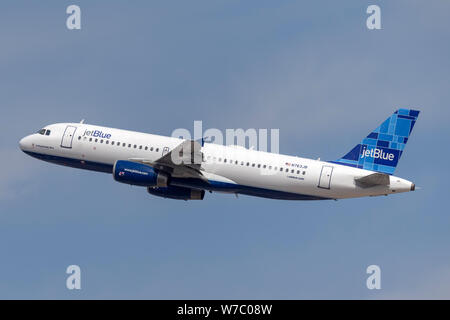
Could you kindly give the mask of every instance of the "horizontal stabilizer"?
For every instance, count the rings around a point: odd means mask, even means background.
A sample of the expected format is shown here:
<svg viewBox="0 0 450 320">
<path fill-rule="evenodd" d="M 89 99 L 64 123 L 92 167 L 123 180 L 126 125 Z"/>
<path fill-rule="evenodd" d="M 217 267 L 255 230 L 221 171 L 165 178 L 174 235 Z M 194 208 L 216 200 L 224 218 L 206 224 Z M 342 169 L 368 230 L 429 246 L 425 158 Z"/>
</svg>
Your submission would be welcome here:
<svg viewBox="0 0 450 320">
<path fill-rule="evenodd" d="M 363 177 L 355 178 L 355 182 L 360 186 L 364 188 L 380 185 L 387 186 L 390 184 L 390 178 L 388 174 L 380 173 L 374 173 Z"/>
</svg>

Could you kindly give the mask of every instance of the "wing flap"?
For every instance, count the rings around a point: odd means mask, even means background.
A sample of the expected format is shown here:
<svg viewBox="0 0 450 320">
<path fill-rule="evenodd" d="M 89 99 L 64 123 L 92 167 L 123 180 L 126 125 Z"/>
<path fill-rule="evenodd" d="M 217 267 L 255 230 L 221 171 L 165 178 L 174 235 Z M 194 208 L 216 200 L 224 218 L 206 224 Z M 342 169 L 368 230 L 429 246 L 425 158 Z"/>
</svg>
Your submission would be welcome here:
<svg viewBox="0 0 450 320">
<path fill-rule="evenodd" d="M 201 151 L 201 144 L 194 140 L 185 140 L 183 142 L 168 153 L 164 155 L 160 158 L 154 161 L 142 158 L 131 158 L 130 161 L 134 161 L 149 165 L 155 168 L 169 173 L 174 176 L 184 178 L 198 178 L 204 181 L 208 181 L 201 172 L 201 164 L 203 159 L 203 155 Z"/>
</svg>

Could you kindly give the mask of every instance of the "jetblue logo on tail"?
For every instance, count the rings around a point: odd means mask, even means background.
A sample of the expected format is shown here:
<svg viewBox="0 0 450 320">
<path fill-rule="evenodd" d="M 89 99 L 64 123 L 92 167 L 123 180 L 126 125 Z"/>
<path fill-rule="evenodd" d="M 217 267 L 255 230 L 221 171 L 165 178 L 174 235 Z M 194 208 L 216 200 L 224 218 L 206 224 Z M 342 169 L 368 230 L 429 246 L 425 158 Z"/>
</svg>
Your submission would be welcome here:
<svg viewBox="0 0 450 320">
<path fill-rule="evenodd" d="M 402 154 L 411 132 L 418 118 L 419 111 L 410 109 L 399 109 L 379 125 L 376 129 L 372 131 L 357 145 L 341 158 L 333 162 L 345 165 L 389 174 L 393 174 L 395 169 Z"/>
<path fill-rule="evenodd" d="M 370 157 L 370 158 L 386 160 L 391 161 L 393 161 L 395 157 L 396 156 L 392 153 L 385 152 L 384 150 L 376 148 L 375 149 L 367 150 L 365 146 L 361 154 L 361 158 Z"/>
</svg>

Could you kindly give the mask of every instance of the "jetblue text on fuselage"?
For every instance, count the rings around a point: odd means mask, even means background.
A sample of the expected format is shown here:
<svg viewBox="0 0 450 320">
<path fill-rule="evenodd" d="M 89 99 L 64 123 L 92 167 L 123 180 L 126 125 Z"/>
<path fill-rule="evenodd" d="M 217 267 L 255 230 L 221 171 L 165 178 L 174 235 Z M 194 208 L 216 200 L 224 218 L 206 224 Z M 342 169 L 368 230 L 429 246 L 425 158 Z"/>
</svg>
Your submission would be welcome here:
<svg viewBox="0 0 450 320">
<path fill-rule="evenodd" d="M 377 159 L 381 159 L 386 160 L 393 161 L 395 156 L 393 153 L 389 153 L 385 152 L 381 149 L 376 148 L 374 149 L 366 150 L 368 149 L 364 148 L 361 154 L 361 158 L 369 157 Z"/>
<path fill-rule="evenodd" d="M 104 133 L 100 130 L 85 130 L 85 133 L 84 131 L 83 136 L 90 136 L 99 138 L 110 139 L 112 134 Z"/>
</svg>

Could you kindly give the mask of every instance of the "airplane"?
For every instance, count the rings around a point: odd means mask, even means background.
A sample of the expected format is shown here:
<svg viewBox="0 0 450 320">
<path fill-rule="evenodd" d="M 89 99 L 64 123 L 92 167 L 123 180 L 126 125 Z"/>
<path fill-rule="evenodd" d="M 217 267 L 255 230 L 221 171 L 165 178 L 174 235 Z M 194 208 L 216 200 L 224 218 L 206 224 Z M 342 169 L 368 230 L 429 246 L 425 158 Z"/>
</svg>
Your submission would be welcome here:
<svg viewBox="0 0 450 320">
<path fill-rule="evenodd" d="M 201 141 L 176 138 L 86 124 L 82 121 L 78 123 L 60 123 L 48 125 L 38 131 L 21 139 L 19 145 L 22 151 L 35 158 L 60 165 L 112 174 L 115 181 L 132 185 L 146 187 L 149 194 L 165 198 L 183 200 L 203 200 L 205 191 L 234 194 L 240 194 L 274 199 L 295 200 L 325 200 L 387 195 L 415 191 L 415 184 L 407 180 L 394 176 L 393 174 L 418 117 L 420 111 L 408 109 L 399 109 L 341 158 L 331 161 L 323 161 L 273 153 L 264 152 L 233 145 L 227 146 Z"/>
</svg>

